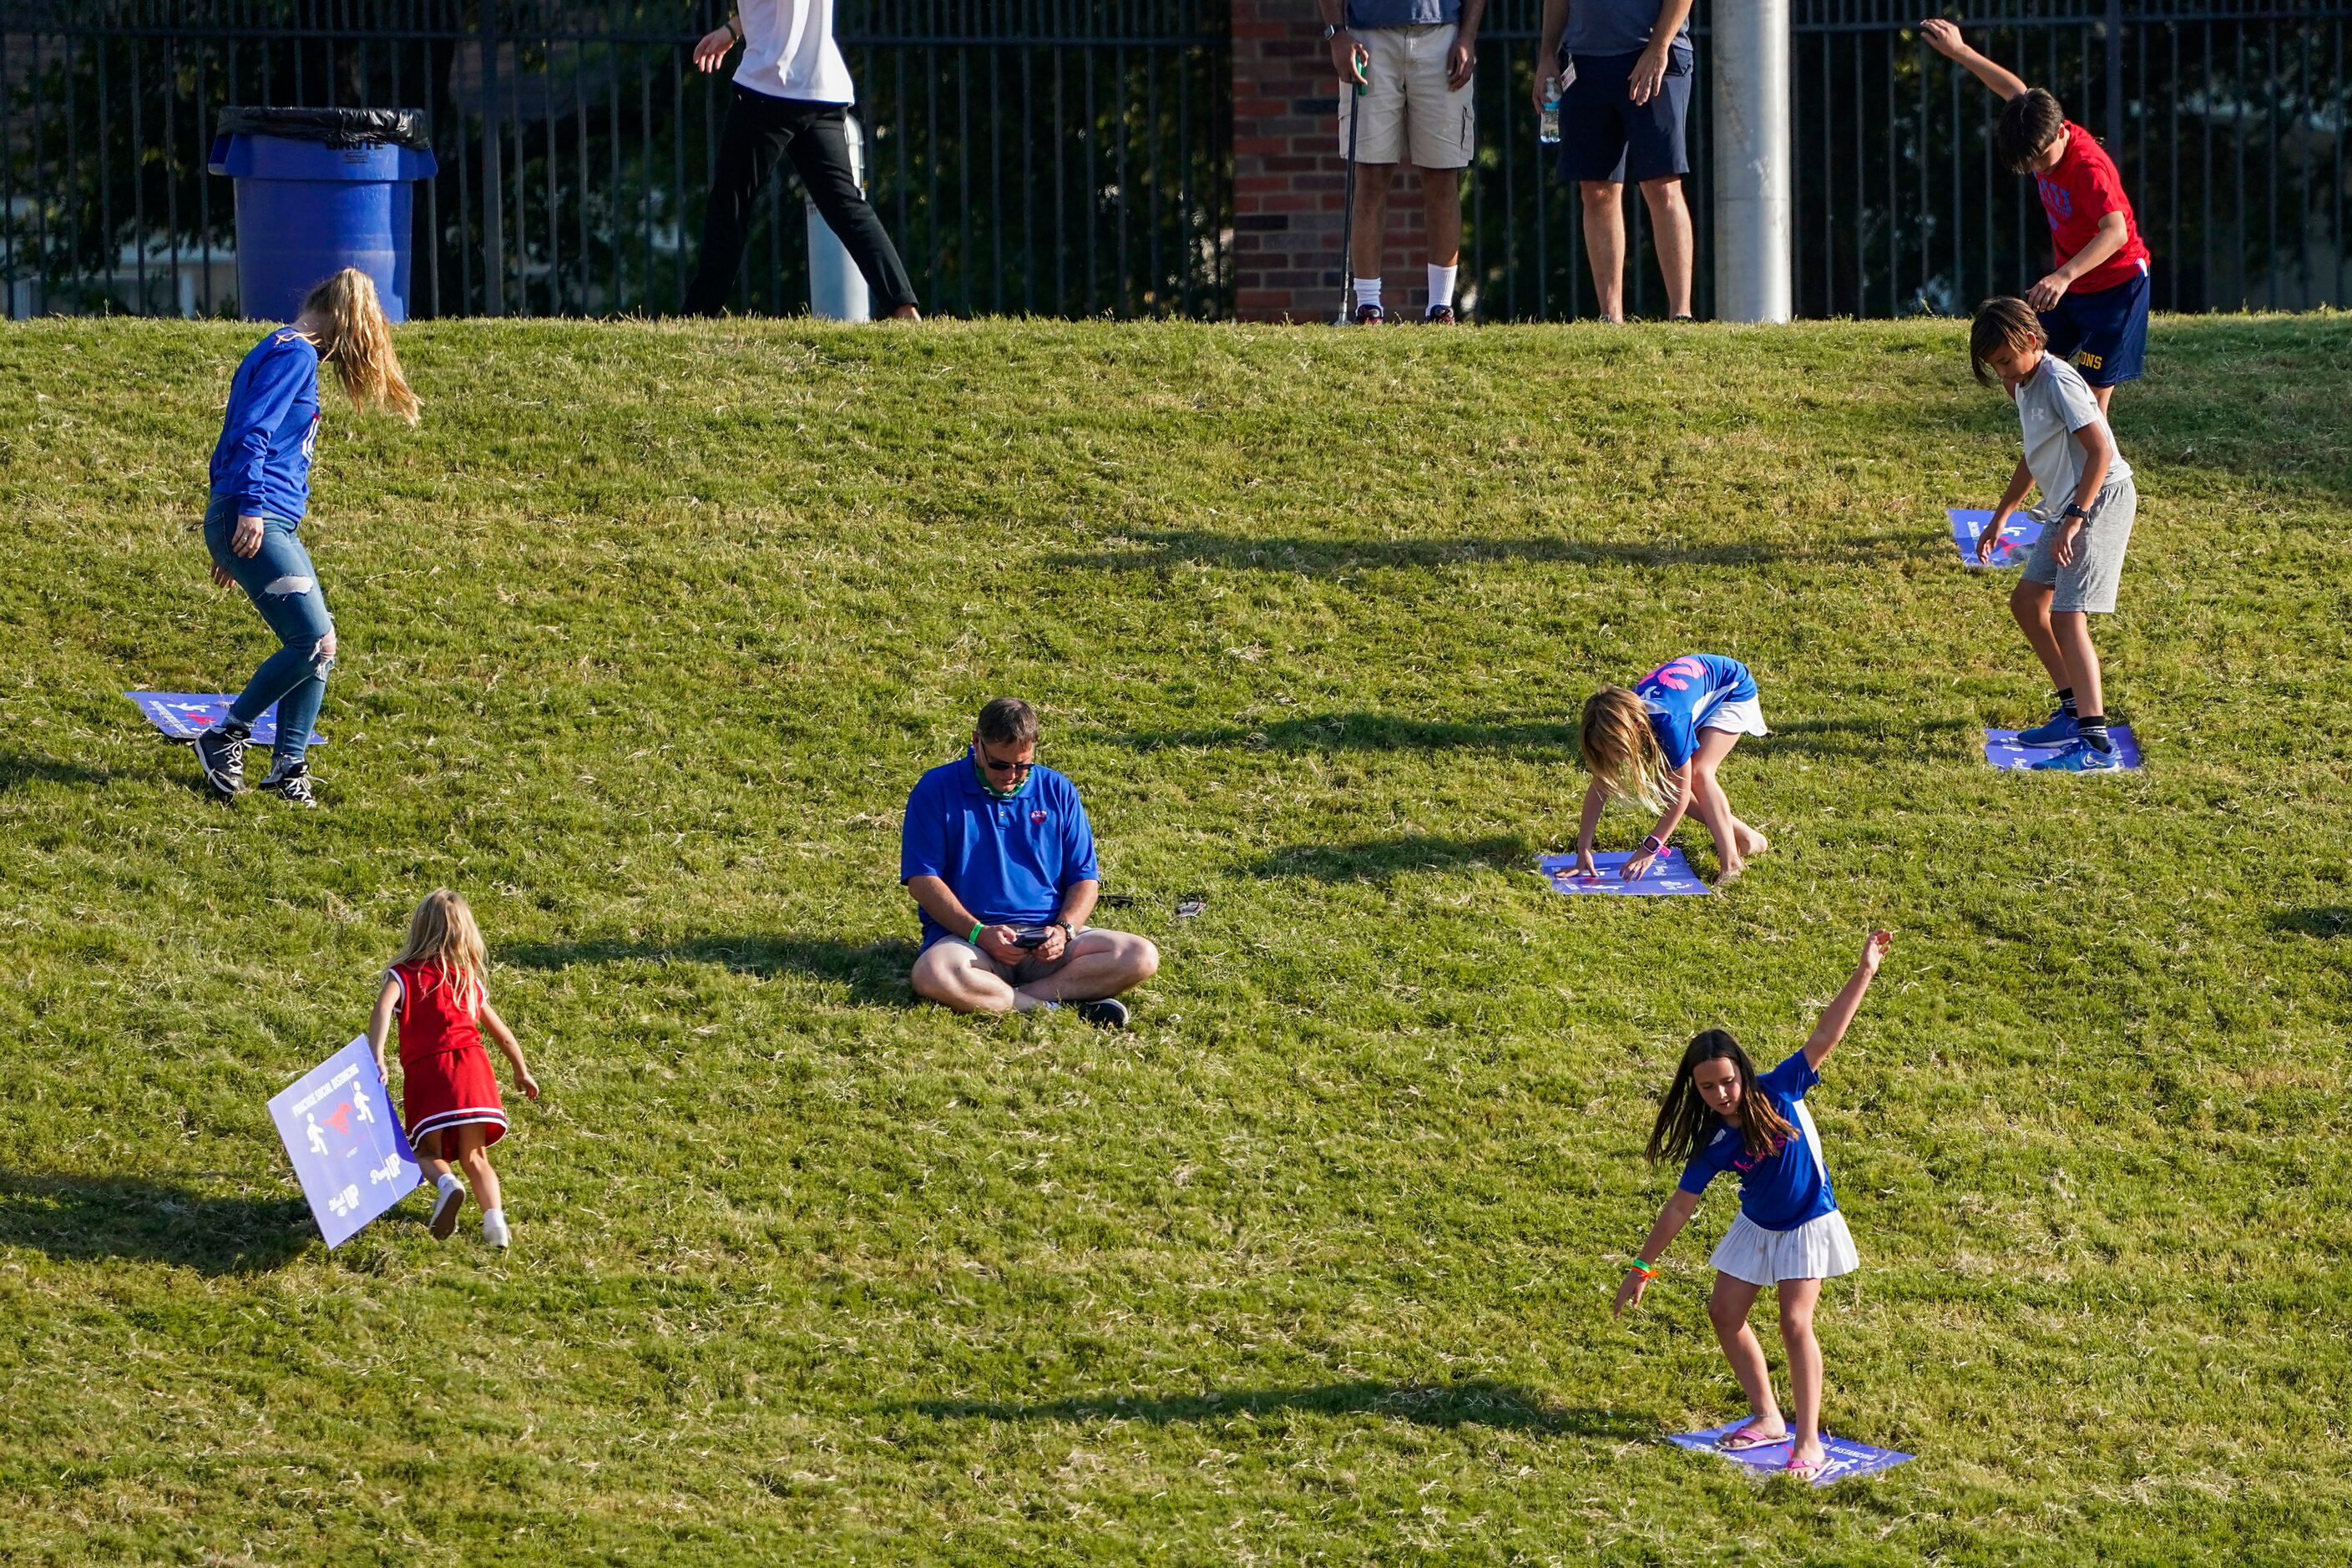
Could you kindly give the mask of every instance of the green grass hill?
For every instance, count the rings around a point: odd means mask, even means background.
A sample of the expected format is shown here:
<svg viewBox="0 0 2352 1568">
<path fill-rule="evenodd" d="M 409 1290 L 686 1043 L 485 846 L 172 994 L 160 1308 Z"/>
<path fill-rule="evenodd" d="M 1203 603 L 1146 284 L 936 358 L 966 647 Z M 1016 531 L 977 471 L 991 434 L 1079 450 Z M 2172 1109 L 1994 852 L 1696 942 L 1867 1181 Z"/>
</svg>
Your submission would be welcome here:
<svg viewBox="0 0 2352 1568">
<path fill-rule="evenodd" d="M 2147 380 L 2115 405 L 2143 500 L 2118 614 L 2100 623 L 2113 712 L 2137 727 L 2147 770 L 2093 781 L 1994 774 L 1976 754 L 1980 728 L 2038 719 L 2045 688 L 2003 606 L 2009 576 L 1961 569 L 1942 509 L 1993 502 L 2018 452 L 2006 401 L 1969 382 L 1959 323 L 1344 332 L 1187 326 L 448 323 L 402 329 L 426 418 L 414 430 L 327 397 L 309 541 L 341 626 L 315 812 L 209 802 L 121 692 L 236 689 L 270 638 L 203 569 L 205 459 L 248 326 L 80 321 L 0 327 L 0 497 L 10 519 L 0 666 L 0 1557 L 12 1563 L 2340 1563 L 2352 1557 L 2347 1022 L 2352 1020 L 2352 317 L 2158 321 Z M 1823 1292 L 1829 1430 L 1920 1456 L 1881 1479 L 1807 1492 L 1659 1440 L 1738 1413 L 1703 1308 L 1706 1254 L 1736 1207 L 1719 1184 L 1636 1318 L 1612 1322 L 1608 1297 L 1674 1179 L 1639 1159 L 1656 1095 L 1688 1035 L 1720 1024 L 1769 1059 L 1795 1047 L 1874 921 L 1897 930 L 1894 958 L 1813 1100 L 1865 1269 Z M 331 1255 L 308 1220 L 264 1102 L 357 1031 L 416 898 L 445 883 L 470 896 L 491 944 L 493 992 L 549 1090 L 498 1150 L 518 1243 L 431 1242 L 418 1199 Z M 1131 1034 L 1099 1035 L 1066 1013 L 991 1023 L 911 1004 L 912 908 L 894 880 L 904 793 L 998 692 L 1041 705 L 1047 760 L 1086 792 L 1120 923 L 1164 948 Z M 1776 848 L 1711 900 L 1564 900 L 1531 867 L 1574 835 L 1573 714 L 1591 688 L 1695 649 L 1748 660 L 1777 735 L 1740 745 L 1725 782 Z"/>
</svg>

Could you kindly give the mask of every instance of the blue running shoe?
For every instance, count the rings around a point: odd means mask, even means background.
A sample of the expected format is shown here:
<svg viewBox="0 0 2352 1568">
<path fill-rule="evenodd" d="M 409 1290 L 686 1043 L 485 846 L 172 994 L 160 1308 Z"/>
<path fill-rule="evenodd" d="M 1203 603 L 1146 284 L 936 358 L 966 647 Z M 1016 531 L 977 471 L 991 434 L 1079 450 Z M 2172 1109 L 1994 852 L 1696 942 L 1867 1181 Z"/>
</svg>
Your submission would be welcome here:
<svg viewBox="0 0 2352 1568">
<path fill-rule="evenodd" d="M 2046 771 L 2083 773 L 2122 770 L 2123 763 L 2118 751 L 2100 752 L 2084 742 L 2078 741 L 2071 746 L 2052 757 L 2031 764 L 2031 771 Z"/>
<path fill-rule="evenodd" d="M 2063 746 L 2079 741 L 2080 735 L 2077 718 L 2062 708 L 2053 713 L 2049 721 L 2039 726 L 2018 732 L 2017 744 L 2028 747 Z"/>
</svg>

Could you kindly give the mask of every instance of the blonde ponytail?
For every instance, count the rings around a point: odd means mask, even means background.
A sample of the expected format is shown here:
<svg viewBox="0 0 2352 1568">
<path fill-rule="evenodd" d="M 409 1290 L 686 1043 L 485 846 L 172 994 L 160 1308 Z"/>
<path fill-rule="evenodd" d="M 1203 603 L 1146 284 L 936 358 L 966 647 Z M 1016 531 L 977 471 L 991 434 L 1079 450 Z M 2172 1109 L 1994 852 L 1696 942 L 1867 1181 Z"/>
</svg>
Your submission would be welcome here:
<svg viewBox="0 0 2352 1568">
<path fill-rule="evenodd" d="M 359 269 L 347 268 L 314 287 L 304 300 L 300 313 L 310 321 L 321 358 L 331 363 L 353 405 L 388 410 L 414 425 L 419 421 L 420 402 L 405 381 L 373 279 Z"/>
<path fill-rule="evenodd" d="M 1634 798 L 1653 811 L 1664 811 L 1666 799 L 1665 780 L 1668 771 L 1665 756 L 1650 723 L 1647 710 L 1635 693 L 1621 687 L 1605 686 L 1584 705 L 1580 731 L 1580 747 L 1582 763 L 1611 795 Z"/>
</svg>

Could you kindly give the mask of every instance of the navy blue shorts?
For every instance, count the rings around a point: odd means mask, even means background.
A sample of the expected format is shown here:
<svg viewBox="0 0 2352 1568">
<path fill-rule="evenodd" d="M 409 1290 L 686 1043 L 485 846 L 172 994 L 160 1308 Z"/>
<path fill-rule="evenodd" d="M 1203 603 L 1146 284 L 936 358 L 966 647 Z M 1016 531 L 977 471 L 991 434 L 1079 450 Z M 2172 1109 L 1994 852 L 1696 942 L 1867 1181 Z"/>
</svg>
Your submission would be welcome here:
<svg viewBox="0 0 2352 1568">
<path fill-rule="evenodd" d="M 2146 345 L 2150 283 L 2145 269 L 2127 281 L 2092 292 L 2071 291 L 2062 297 L 2055 310 L 2038 314 L 2050 352 L 2073 363 L 2091 387 L 2107 387 L 2142 377 Z"/>
<path fill-rule="evenodd" d="M 1694 75 L 1694 55 L 1689 48 L 1679 44 L 1670 50 L 1667 69 L 1658 94 L 1645 105 L 1634 105 L 1629 96 L 1630 77 L 1641 53 L 1578 56 L 1573 58 L 1574 77 L 1563 94 L 1559 110 L 1560 143 L 1558 169 L 1563 182 L 1640 183 L 1689 173 L 1685 130 Z"/>
</svg>

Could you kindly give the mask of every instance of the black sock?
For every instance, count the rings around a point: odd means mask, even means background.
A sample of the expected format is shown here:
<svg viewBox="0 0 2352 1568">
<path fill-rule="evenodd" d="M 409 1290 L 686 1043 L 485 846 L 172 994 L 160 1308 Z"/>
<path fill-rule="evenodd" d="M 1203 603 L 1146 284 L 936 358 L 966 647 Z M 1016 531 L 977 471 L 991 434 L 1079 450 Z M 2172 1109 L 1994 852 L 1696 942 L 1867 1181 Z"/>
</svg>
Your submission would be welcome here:
<svg viewBox="0 0 2352 1568">
<path fill-rule="evenodd" d="M 2095 749 L 2104 753 L 2114 750 L 2108 729 L 2107 722 L 2104 715 L 2086 715 L 2079 718 L 2079 728 L 2082 738 Z"/>
<path fill-rule="evenodd" d="M 2056 693 L 2062 712 L 2071 717 L 2078 717 L 2073 689 L 2059 689 Z"/>
</svg>

